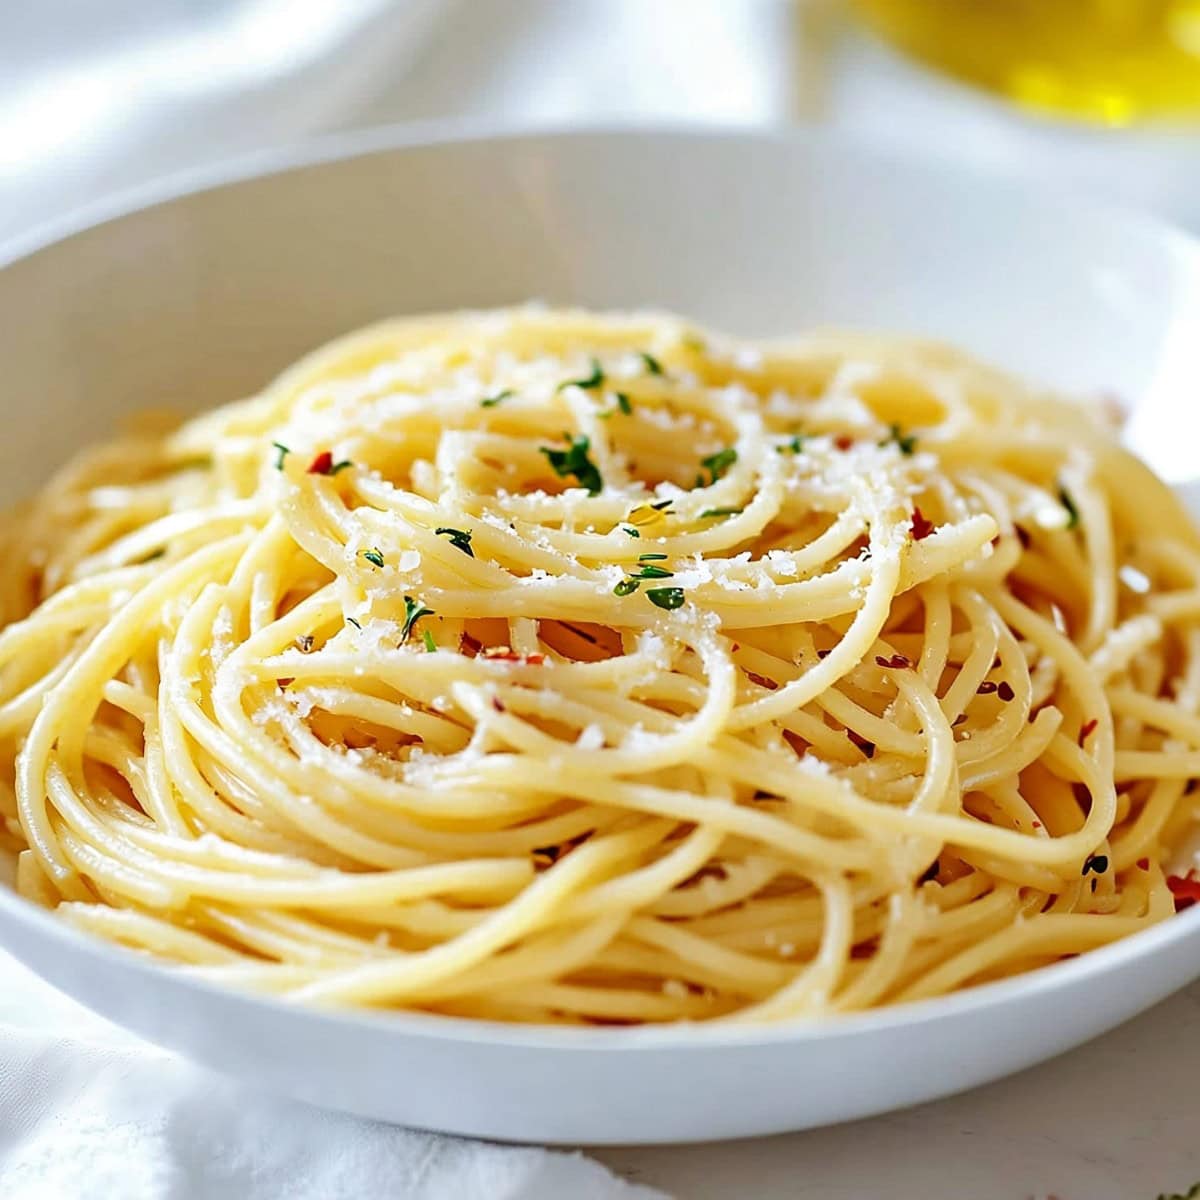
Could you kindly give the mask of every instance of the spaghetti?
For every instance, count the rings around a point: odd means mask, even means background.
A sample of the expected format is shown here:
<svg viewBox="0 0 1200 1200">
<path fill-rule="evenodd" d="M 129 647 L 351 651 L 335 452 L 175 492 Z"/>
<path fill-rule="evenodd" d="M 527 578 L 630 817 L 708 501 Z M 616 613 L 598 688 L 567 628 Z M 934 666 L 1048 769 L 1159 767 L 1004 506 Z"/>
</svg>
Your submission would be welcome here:
<svg viewBox="0 0 1200 1200">
<path fill-rule="evenodd" d="M 318 1004 L 394 1007 L 530 1023 L 789 1019 L 929 997 L 1082 953 L 1168 917 L 1182 886 L 1163 867 L 1194 832 L 1200 759 L 1200 537 L 1169 490 L 1121 448 L 1095 412 L 1031 391 L 940 346 L 840 335 L 758 346 L 701 332 L 674 318 L 522 310 L 391 322 L 336 342 L 300 362 L 259 395 L 158 434 L 136 433 L 79 457 L 7 523 L 0 661 L 0 835 L 17 855 L 18 890 L 81 928 L 216 979 Z"/>
</svg>

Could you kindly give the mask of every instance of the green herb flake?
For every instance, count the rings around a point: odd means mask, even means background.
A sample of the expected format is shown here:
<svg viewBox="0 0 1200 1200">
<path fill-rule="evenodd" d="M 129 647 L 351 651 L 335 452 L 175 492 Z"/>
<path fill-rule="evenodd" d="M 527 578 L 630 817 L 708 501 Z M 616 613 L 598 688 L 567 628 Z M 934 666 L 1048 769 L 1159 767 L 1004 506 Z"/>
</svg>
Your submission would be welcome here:
<svg viewBox="0 0 1200 1200">
<path fill-rule="evenodd" d="M 777 453 L 790 453 L 795 455 L 803 452 L 804 446 L 804 439 L 802 435 L 796 434 L 791 437 L 787 442 L 776 446 Z"/>
<path fill-rule="evenodd" d="M 624 525 L 620 527 L 628 536 L 635 538 L 640 538 L 640 533 L 635 526 L 628 525 Z"/>
<path fill-rule="evenodd" d="M 362 556 L 370 563 L 379 568 L 383 568 L 385 560 L 382 552 L 376 548 L 372 548 L 362 552 Z"/>
<path fill-rule="evenodd" d="M 440 527 L 435 530 L 437 536 L 446 535 L 450 543 L 469 557 L 475 557 L 471 544 L 472 535 L 471 531 L 465 531 L 449 527 Z"/>
<path fill-rule="evenodd" d="M 335 476 L 340 472 L 353 466 L 352 460 L 342 460 L 331 465 L 328 475 Z"/>
<path fill-rule="evenodd" d="M 879 444 L 884 447 L 891 442 L 895 443 L 903 456 L 910 456 L 914 453 L 917 442 L 917 435 L 905 435 L 900 425 L 896 423 L 891 423 L 889 436 Z"/>
<path fill-rule="evenodd" d="M 711 474 L 711 483 L 714 484 L 727 473 L 728 469 L 738 460 L 737 450 L 732 447 L 728 447 L 701 460 L 701 466 L 707 468 Z"/>
<path fill-rule="evenodd" d="M 626 597 L 637 591 L 640 586 L 640 582 L 636 579 L 626 579 L 618 583 L 613 590 L 613 594 L 619 597 Z"/>
<path fill-rule="evenodd" d="M 480 401 L 480 407 L 485 408 L 490 408 L 498 405 L 506 399 L 514 395 L 513 389 L 505 389 L 485 398 Z"/>
<path fill-rule="evenodd" d="M 639 351 L 638 353 L 649 374 L 660 376 L 664 374 L 664 370 L 661 363 L 656 357 L 645 351 Z"/>
<path fill-rule="evenodd" d="M 586 390 L 592 390 L 600 388 L 603 384 L 605 379 L 605 374 L 597 358 L 591 357 L 592 370 L 590 375 L 583 378 L 564 381 L 558 385 L 557 391 L 562 391 L 569 387 L 574 386 Z"/>
<path fill-rule="evenodd" d="M 700 515 L 702 519 L 734 516 L 739 515 L 744 511 L 741 507 L 717 507 L 704 510 Z"/>
<path fill-rule="evenodd" d="M 598 469 L 589 457 L 590 439 L 584 434 L 572 439 L 567 435 L 571 442 L 569 449 L 560 450 L 549 447 L 540 447 L 540 452 L 545 455 L 550 465 L 559 477 L 575 476 L 581 486 L 585 487 L 590 495 L 598 495 L 603 487 L 603 481 Z"/>
<path fill-rule="evenodd" d="M 278 442 L 271 442 L 276 451 L 276 457 L 273 465 L 276 470 L 283 470 L 284 460 L 287 455 L 291 453 L 290 448 L 283 444 Z"/>
<path fill-rule="evenodd" d="M 1058 489 L 1058 498 L 1068 515 L 1067 530 L 1074 530 L 1080 523 L 1080 513 L 1076 503 L 1071 495 L 1064 486 L 1060 485 Z"/>
<path fill-rule="evenodd" d="M 640 570 L 636 573 L 630 572 L 633 577 L 641 579 L 661 579 L 671 577 L 674 573 L 669 570 L 653 564 L 646 564 L 641 566 Z"/>
<path fill-rule="evenodd" d="M 404 599 L 405 607 L 405 618 L 401 630 L 400 639 L 402 645 L 409 639 L 415 625 L 423 616 L 434 615 L 434 610 L 427 608 L 418 600 L 406 595 Z"/>
<path fill-rule="evenodd" d="M 1185 1193 L 1170 1193 L 1172 1194 L 1160 1193 L 1156 1200 L 1200 1200 L 1200 1181 L 1196 1181 Z"/>
<path fill-rule="evenodd" d="M 665 553 L 658 553 L 648 552 L 639 555 L 638 561 L 661 561 L 666 560 L 669 556 Z"/>
<path fill-rule="evenodd" d="M 677 609 L 683 605 L 685 597 L 683 589 L 679 587 L 663 587 L 646 590 L 646 595 L 650 602 L 661 609 L 669 611 Z"/>
<path fill-rule="evenodd" d="M 649 507 L 660 512 L 665 512 L 669 510 L 673 502 L 672 498 L 652 503 Z"/>
<path fill-rule="evenodd" d="M 433 635 L 427 628 L 422 634 L 422 639 L 427 653 L 435 653 L 437 649 L 437 645 Z"/>
<path fill-rule="evenodd" d="M 629 396 L 623 392 L 616 392 L 615 397 L 618 408 L 624 415 L 632 415 L 632 405 Z"/>
<path fill-rule="evenodd" d="M 346 621 L 357 629 L 361 630 L 362 626 L 355 618 L 351 617 L 345 617 Z"/>
</svg>

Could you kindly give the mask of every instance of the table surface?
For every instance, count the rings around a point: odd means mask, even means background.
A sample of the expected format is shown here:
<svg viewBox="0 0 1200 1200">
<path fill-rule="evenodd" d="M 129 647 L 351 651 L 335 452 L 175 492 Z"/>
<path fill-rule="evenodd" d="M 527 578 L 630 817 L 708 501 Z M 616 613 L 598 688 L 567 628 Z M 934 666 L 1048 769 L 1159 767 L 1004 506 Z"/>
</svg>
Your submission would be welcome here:
<svg viewBox="0 0 1200 1200">
<path fill-rule="evenodd" d="M 626 1178 L 655 1185 L 683 1200 L 750 1197 L 756 1200 L 1121 1200 L 1156 1200 L 1160 1193 L 1184 1193 L 1200 1179 L 1200 1096 L 1196 1084 L 1200 1058 L 1200 984 L 1196 984 L 1105 1036 L 1049 1062 L 983 1088 L 918 1107 L 844 1125 L 769 1138 L 686 1147 L 610 1148 L 591 1152 Z"/>
</svg>

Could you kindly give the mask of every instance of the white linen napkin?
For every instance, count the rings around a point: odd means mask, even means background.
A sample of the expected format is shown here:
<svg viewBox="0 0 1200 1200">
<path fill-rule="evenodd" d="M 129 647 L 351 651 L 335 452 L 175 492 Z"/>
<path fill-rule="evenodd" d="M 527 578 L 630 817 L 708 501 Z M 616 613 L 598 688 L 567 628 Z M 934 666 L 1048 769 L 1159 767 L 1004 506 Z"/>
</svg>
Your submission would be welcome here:
<svg viewBox="0 0 1200 1200">
<path fill-rule="evenodd" d="M 0 952 L 0 1196 L 12 1200 L 665 1200 L 665 1193 L 621 1181 L 600 1164 L 577 1153 L 497 1145 L 415 1131 L 333 1113 L 255 1092 L 142 1042 L 58 994 L 11 958 Z"/>
</svg>

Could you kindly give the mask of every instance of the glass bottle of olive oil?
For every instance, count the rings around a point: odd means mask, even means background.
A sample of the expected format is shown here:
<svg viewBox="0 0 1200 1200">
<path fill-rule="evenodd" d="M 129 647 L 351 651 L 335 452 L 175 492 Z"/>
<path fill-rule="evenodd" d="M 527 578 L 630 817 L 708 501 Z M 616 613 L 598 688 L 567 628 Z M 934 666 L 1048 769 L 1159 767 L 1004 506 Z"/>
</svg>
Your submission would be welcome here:
<svg viewBox="0 0 1200 1200">
<path fill-rule="evenodd" d="M 855 0 L 870 22 L 894 43 L 911 54 L 966 81 L 1000 92 L 1030 106 L 1113 124 L 1126 124 L 1145 116 L 1186 113 L 1200 117 L 1200 0 Z"/>
</svg>

